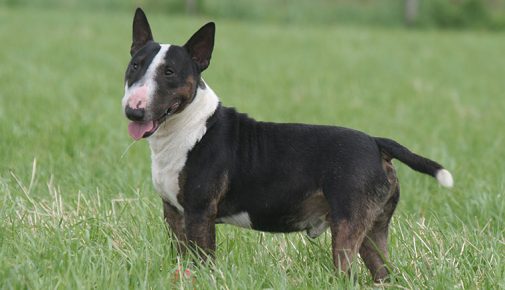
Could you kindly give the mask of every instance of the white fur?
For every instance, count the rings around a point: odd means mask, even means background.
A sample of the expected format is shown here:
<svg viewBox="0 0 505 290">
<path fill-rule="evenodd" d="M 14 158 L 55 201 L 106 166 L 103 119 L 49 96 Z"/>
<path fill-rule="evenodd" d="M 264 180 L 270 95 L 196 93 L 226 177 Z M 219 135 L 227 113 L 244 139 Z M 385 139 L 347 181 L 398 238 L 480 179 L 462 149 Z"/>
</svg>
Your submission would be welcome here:
<svg viewBox="0 0 505 290">
<path fill-rule="evenodd" d="M 218 218 L 217 221 L 222 223 L 229 224 L 245 228 L 251 228 L 252 223 L 251 222 L 249 215 L 247 212 L 240 212 L 240 213 L 225 217 Z"/>
<path fill-rule="evenodd" d="M 131 95 L 135 93 L 136 89 L 143 85 L 147 85 L 147 108 L 152 101 L 155 90 L 156 92 L 157 85 L 155 81 L 154 82 L 156 70 L 160 65 L 164 64 L 164 58 L 170 46 L 169 44 L 161 44 L 161 47 L 159 51 L 153 59 L 143 77 L 138 81 L 133 84 L 129 87 L 127 81 L 125 84 L 125 93 L 122 99 L 122 105 L 124 110 Z"/>
<path fill-rule="evenodd" d="M 198 88 L 197 93 L 193 101 L 181 112 L 168 118 L 153 135 L 148 138 L 151 150 L 152 164 L 152 177 L 155 188 L 161 196 L 163 200 L 168 202 L 182 212 L 184 209 L 177 200 L 177 195 L 179 192 L 179 175 L 186 162 L 187 154 L 204 135 L 206 132 L 206 121 L 216 110 L 219 102 L 218 98 L 214 92 L 208 86 L 204 89 Z"/>
<path fill-rule="evenodd" d="M 436 178 L 438 181 L 442 186 L 450 188 L 453 187 L 454 182 L 451 174 L 448 170 L 444 169 L 439 169 L 436 174 Z"/>
</svg>

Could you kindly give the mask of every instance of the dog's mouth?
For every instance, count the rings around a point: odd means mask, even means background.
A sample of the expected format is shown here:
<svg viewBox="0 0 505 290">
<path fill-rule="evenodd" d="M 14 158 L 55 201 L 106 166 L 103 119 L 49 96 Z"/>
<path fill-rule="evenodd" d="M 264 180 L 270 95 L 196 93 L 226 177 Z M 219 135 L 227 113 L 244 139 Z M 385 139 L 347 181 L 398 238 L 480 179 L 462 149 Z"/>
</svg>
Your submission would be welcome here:
<svg viewBox="0 0 505 290">
<path fill-rule="evenodd" d="M 143 138 L 146 138 L 150 136 L 155 133 L 162 123 L 166 120 L 168 116 L 175 112 L 179 108 L 180 102 L 178 101 L 173 104 L 158 118 L 153 120 L 141 122 L 135 121 L 130 122 L 128 126 L 128 131 L 131 137 L 135 140 L 139 140 Z"/>
</svg>

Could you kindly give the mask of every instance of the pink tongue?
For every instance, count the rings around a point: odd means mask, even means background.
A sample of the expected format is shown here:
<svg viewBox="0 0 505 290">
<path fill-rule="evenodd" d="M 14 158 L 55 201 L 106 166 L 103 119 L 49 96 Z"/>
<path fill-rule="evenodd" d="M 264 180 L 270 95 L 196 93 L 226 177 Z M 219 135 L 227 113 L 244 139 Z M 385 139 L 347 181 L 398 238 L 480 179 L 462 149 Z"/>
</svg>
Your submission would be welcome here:
<svg viewBox="0 0 505 290">
<path fill-rule="evenodd" d="M 128 126 L 128 131 L 130 135 L 134 140 L 138 140 L 142 138 L 146 132 L 149 132 L 153 130 L 155 126 L 154 121 L 149 121 L 147 122 L 130 122 Z"/>
</svg>

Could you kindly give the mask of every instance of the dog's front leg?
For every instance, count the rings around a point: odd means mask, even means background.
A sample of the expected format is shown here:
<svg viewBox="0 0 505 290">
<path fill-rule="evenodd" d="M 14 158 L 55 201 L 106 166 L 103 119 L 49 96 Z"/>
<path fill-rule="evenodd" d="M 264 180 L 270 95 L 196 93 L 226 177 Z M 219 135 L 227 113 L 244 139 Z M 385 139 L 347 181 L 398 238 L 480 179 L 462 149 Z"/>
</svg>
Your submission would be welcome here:
<svg viewBox="0 0 505 290">
<path fill-rule="evenodd" d="M 164 201 L 163 204 L 164 214 L 164 218 L 170 229 L 175 237 L 176 241 L 177 249 L 180 254 L 184 254 L 186 250 L 187 243 L 187 239 L 185 230 L 184 215 L 180 213 L 177 209 L 169 203 Z"/>
<path fill-rule="evenodd" d="M 213 257 L 216 248 L 215 225 L 215 220 L 217 212 L 217 206 L 213 203 L 212 203 L 202 208 L 196 209 L 185 209 L 184 217 L 187 237 L 189 246 L 203 261 L 207 261 L 207 257 Z"/>
</svg>

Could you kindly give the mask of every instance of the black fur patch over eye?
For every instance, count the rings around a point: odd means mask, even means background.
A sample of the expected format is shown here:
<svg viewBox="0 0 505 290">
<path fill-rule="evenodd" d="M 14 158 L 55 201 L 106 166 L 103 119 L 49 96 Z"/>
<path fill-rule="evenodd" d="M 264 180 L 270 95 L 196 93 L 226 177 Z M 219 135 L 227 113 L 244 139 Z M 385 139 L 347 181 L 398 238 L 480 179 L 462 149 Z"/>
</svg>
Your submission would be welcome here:
<svg viewBox="0 0 505 290">
<path fill-rule="evenodd" d="M 154 58 L 161 48 L 160 44 L 153 42 L 151 42 L 137 52 L 133 57 L 130 63 L 129 67 L 126 71 L 125 75 L 125 79 L 128 83 L 129 87 L 131 85 L 140 79 L 145 75 L 148 68 Z"/>
</svg>

